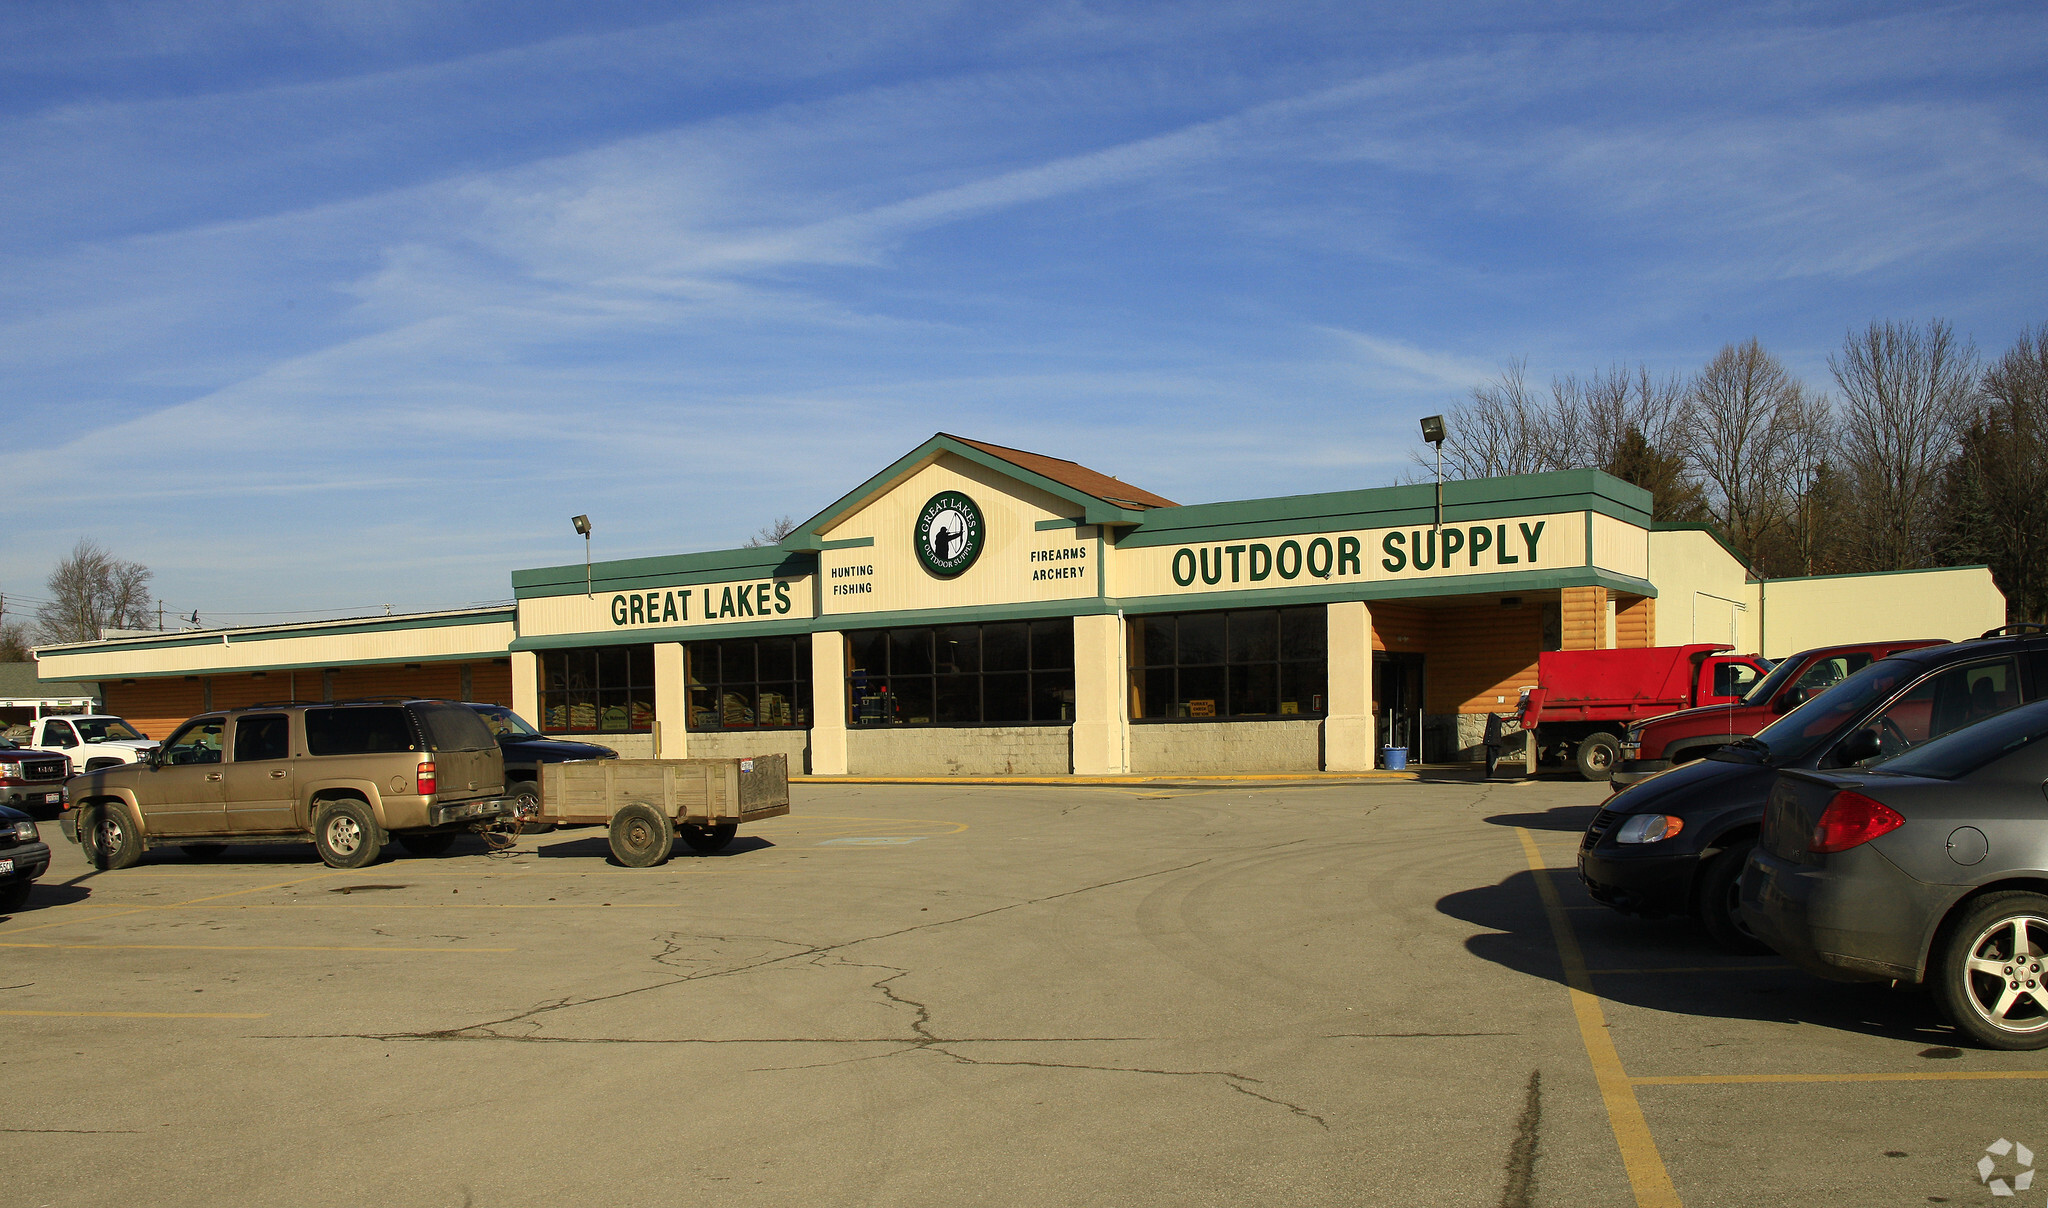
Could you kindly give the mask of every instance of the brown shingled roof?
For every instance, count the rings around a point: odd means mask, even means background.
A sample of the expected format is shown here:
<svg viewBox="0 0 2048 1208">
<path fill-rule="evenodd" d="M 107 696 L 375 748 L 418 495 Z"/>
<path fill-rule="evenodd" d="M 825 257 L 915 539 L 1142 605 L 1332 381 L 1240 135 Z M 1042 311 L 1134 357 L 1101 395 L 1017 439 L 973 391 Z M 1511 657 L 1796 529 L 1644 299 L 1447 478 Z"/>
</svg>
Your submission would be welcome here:
<svg viewBox="0 0 2048 1208">
<path fill-rule="evenodd" d="M 960 437 L 954 435 L 954 439 L 1008 462 L 1084 493 L 1122 507 L 1136 509 L 1180 506 L 1172 501 L 1074 462 Z"/>
</svg>

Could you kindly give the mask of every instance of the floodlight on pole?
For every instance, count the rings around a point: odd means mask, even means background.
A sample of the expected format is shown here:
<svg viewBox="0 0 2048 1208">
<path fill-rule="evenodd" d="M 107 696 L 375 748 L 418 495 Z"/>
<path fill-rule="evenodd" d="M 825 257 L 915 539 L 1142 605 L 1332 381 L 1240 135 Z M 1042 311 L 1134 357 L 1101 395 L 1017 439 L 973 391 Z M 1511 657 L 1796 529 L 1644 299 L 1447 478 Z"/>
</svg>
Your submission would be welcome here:
<svg viewBox="0 0 2048 1208">
<path fill-rule="evenodd" d="M 588 515 L 576 515 L 571 518 L 575 531 L 584 537 L 586 542 L 586 591 L 587 597 L 593 595 L 591 572 L 590 536 L 592 527 Z"/>
<path fill-rule="evenodd" d="M 1441 414 L 1421 418 L 1420 425 L 1423 439 L 1436 447 L 1436 490 L 1435 529 L 1440 530 L 1442 526 L 1443 514 L 1442 489 L 1442 445 L 1447 436 L 1446 425 Z"/>
</svg>

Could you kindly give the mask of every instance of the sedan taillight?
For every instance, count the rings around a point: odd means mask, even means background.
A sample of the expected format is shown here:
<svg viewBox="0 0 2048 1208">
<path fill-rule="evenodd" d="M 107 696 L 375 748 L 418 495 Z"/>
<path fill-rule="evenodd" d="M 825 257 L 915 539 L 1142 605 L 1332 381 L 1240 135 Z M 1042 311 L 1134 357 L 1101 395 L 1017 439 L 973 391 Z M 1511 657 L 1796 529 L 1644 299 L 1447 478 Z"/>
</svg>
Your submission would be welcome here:
<svg viewBox="0 0 2048 1208">
<path fill-rule="evenodd" d="M 1841 790 L 1832 797 L 1815 826 L 1807 848 L 1811 853 L 1826 854 L 1841 852 L 1870 841 L 1902 826 L 1906 819 L 1878 801 L 1849 790 Z"/>
<path fill-rule="evenodd" d="M 425 761 L 418 766 L 416 778 L 416 792 L 422 796 L 434 794 L 437 790 L 436 767 L 432 761 Z"/>
</svg>

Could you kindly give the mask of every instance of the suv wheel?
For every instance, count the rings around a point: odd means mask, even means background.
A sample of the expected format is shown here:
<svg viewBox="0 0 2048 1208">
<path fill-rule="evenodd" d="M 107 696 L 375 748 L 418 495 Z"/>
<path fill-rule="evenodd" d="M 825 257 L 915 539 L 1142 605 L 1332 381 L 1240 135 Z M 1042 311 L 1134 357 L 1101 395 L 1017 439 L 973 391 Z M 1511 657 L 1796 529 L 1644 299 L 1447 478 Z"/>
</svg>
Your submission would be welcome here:
<svg viewBox="0 0 2048 1208">
<path fill-rule="evenodd" d="M 129 867 L 140 861 L 145 846 L 126 806 L 119 803 L 87 805 L 77 823 L 88 860 L 96 870 L 111 870 Z"/>
<path fill-rule="evenodd" d="M 316 815 L 313 826 L 316 849 L 324 862 L 333 868 L 348 869 L 364 867 L 376 862 L 382 851 L 383 837 L 366 803 L 351 798 L 325 803 Z"/>
<path fill-rule="evenodd" d="M 2030 1050 L 2048 1047 L 2048 897 L 2030 892 L 1998 892 L 1977 900 L 1953 925 L 1935 971 L 1935 994 L 1955 1026 L 1986 1047 L 2007 1050 Z"/>
</svg>

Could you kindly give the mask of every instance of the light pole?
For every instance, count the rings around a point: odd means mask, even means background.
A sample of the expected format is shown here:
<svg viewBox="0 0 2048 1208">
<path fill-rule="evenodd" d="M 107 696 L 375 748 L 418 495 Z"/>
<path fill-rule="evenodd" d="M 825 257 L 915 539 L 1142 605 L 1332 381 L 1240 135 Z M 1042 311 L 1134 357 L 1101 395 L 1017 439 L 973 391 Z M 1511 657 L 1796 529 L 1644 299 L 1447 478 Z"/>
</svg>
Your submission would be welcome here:
<svg viewBox="0 0 2048 1208">
<path fill-rule="evenodd" d="M 591 525 L 587 515 L 576 515 L 571 518 L 576 532 L 584 537 L 586 542 L 586 597 L 593 596 L 591 575 L 590 544 Z"/>
<path fill-rule="evenodd" d="M 1420 423 L 1423 439 L 1435 446 L 1436 458 L 1436 481 L 1435 528 L 1441 530 L 1443 516 L 1442 479 L 1442 444 L 1448 434 L 1441 414 L 1422 418 Z"/>
</svg>

